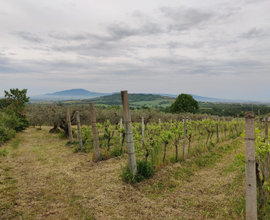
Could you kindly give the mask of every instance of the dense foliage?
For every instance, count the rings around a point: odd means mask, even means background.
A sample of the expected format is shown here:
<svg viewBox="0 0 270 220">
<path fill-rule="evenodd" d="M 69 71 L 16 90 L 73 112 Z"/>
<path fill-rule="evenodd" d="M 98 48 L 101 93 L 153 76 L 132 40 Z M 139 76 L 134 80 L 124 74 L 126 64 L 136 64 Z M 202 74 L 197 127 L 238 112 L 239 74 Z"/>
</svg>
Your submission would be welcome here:
<svg viewBox="0 0 270 220">
<path fill-rule="evenodd" d="M 240 103 L 199 103 L 200 108 L 198 112 L 202 114 L 206 114 L 222 116 L 229 116 L 236 117 L 238 114 L 240 117 L 244 117 L 245 112 L 249 111 L 253 111 L 257 116 L 259 110 L 261 115 L 269 114 L 270 112 L 270 108 L 268 105 L 264 104 L 241 103 Z"/>
<path fill-rule="evenodd" d="M 185 113 L 187 112 L 195 114 L 198 110 L 199 108 L 198 103 L 191 95 L 185 94 L 180 94 L 175 101 L 170 107 L 170 112 L 175 113 Z"/>
<path fill-rule="evenodd" d="M 21 90 L 17 89 L 10 89 L 10 92 L 5 91 L 5 99 L 2 99 L 0 103 L 1 103 L 0 112 L 0 145 L 4 142 L 10 139 L 15 136 L 16 132 L 22 131 L 23 130 L 28 126 L 29 122 L 26 117 L 25 112 L 25 103 L 29 101 L 29 97 L 26 96 L 27 90 L 25 89 Z"/>
</svg>

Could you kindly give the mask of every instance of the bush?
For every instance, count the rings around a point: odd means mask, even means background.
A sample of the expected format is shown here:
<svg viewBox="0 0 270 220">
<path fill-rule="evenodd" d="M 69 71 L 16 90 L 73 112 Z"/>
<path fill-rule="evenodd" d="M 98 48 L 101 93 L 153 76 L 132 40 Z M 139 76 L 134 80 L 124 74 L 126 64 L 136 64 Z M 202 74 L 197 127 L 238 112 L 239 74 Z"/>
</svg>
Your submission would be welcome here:
<svg viewBox="0 0 270 220">
<path fill-rule="evenodd" d="M 133 183 L 140 182 L 145 179 L 149 179 L 154 173 L 154 169 L 152 163 L 148 161 L 144 160 L 137 160 L 137 174 L 133 177 L 132 171 L 130 170 L 128 165 L 122 167 L 122 174 L 120 175 L 123 181 L 130 183 Z"/>
<path fill-rule="evenodd" d="M 16 131 L 11 129 L 9 129 L 3 126 L 0 126 L 0 146 L 2 142 L 3 143 L 9 140 L 14 137 L 15 137 L 16 133 Z"/>
</svg>

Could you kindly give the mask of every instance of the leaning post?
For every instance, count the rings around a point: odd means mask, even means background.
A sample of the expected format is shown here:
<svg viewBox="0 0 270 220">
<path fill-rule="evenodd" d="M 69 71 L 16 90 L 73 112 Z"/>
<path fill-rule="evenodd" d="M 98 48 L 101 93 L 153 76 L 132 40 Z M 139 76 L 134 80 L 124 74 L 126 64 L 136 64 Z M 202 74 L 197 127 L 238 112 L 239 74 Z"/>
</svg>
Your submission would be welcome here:
<svg viewBox="0 0 270 220">
<path fill-rule="evenodd" d="M 256 165 L 255 156 L 255 141 L 254 120 L 254 113 L 252 112 L 246 112 L 245 115 L 245 160 L 246 168 L 245 166 L 246 186 L 246 220 L 257 220 L 257 197 L 256 184 L 256 180 L 255 163 Z"/>
<path fill-rule="evenodd" d="M 94 104 L 93 102 L 89 102 L 90 112 L 91 117 L 91 121 L 93 136 L 94 147 L 95 153 L 95 157 L 96 161 L 99 161 L 100 159 L 100 154 L 99 141 L 97 128 L 96 123 L 96 118 L 95 113 Z"/>
<path fill-rule="evenodd" d="M 134 144 L 133 139 L 132 126 L 130 111 L 129 107 L 128 94 L 126 90 L 125 91 L 121 91 L 122 104 L 123 110 L 124 121 L 126 132 L 127 150 L 128 156 L 129 168 L 132 172 L 134 177 L 137 172 L 137 169 L 135 153 Z"/>
<path fill-rule="evenodd" d="M 73 138 L 71 125 L 70 116 L 70 115 L 68 107 L 66 113 L 67 117 L 68 127 L 68 131 L 69 135 L 70 143 L 73 143 Z"/>
<path fill-rule="evenodd" d="M 76 117 L 77 125 L 78 133 L 79 145 L 81 151 L 83 148 L 82 140 L 81 131 L 80 120 L 79 113 L 80 112 L 76 111 Z"/>
</svg>

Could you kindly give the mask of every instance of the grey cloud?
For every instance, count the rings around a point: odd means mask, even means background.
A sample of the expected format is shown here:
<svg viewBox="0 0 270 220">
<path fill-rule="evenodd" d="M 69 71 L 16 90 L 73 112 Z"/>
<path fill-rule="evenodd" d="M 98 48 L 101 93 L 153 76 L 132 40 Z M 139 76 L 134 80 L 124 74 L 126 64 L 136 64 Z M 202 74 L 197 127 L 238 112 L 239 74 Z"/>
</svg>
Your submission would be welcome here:
<svg viewBox="0 0 270 220">
<path fill-rule="evenodd" d="M 167 41 L 166 47 L 171 50 L 181 48 L 196 48 L 194 49 L 200 48 L 204 46 L 204 42 L 199 42 L 189 43 L 185 43 L 174 41 L 169 41 L 168 43 Z"/>
<path fill-rule="evenodd" d="M 81 55 L 97 57 L 109 57 L 122 56 L 126 56 L 128 52 L 128 51 L 132 51 L 132 50 L 128 45 L 116 43 L 115 42 L 97 41 L 92 41 L 94 42 L 89 42 L 82 44 L 67 46 L 55 46 L 51 48 L 52 50 L 62 52 L 73 52 L 77 53 Z"/>
<path fill-rule="evenodd" d="M 18 65 L 20 61 L 15 62 L 15 60 L 9 58 L 4 55 L 5 54 L 0 53 L 0 74 L 5 74 L 14 73 L 23 72 L 25 71 L 19 68 L 22 66 Z"/>
<path fill-rule="evenodd" d="M 52 38 L 60 40 L 64 40 L 68 41 L 72 40 L 77 41 L 90 39 L 89 38 L 92 36 L 88 33 L 81 33 L 71 34 L 63 32 L 59 32 L 53 31 L 48 34 L 49 37 Z"/>
<path fill-rule="evenodd" d="M 215 16 L 215 13 L 208 11 L 204 11 L 193 8 L 188 8 L 181 6 L 183 7 L 176 8 L 166 7 L 162 7 L 159 9 L 162 14 L 166 17 L 170 18 L 173 22 L 172 24 L 168 25 L 168 30 L 171 31 L 183 31 L 204 24 L 210 20 Z"/>
<path fill-rule="evenodd" d="M 43 39 L 37 35 L 38 34 L 23 31 L 19 31 L 19 32 L 12 33 L 15 35 L 23 39 L 33 43 L 39 43 L 43 42 Z"/>
<path fill-rule="evenodd" d="M 133 28 L 131 27 L 127 24 L 120 22 L 122 23 L 117 22 L 119 23 L 115 23 L 108 25 L 106 30 L 111 37 L 107 39 L 114 40 L 120 40 L 129 37 L 134 36 L 138 36 L 153 35 L 162 33 L 163 31 L 157 23 L 151 22 L 145 22 L 141 24 L 140 23 L 140 27 L 135 27 Z"/>
<path fill-rule="evenodd" d="M 120 39 L 131 36 L 138 35 L 140 32 L 140 30 L 135 28 L 130 28 L 127 24 L 120 22 L 116 22 L 118 23 L 114 23 L 107 26 L 107 30 L 110 35 L 111 35 L 113 39 Z"/>
<path fill-rule="evenodd" d="M 254 28 L 251 29 L 244 33 L 239 36 L 246 39 L 260 38 L 263 37 L 268 37 L 270 32 L 270 31 L 267 31 L 260 29 L 254 27 Z M 269 33 L 266 33 L 267 32 Z"/>
</svg>

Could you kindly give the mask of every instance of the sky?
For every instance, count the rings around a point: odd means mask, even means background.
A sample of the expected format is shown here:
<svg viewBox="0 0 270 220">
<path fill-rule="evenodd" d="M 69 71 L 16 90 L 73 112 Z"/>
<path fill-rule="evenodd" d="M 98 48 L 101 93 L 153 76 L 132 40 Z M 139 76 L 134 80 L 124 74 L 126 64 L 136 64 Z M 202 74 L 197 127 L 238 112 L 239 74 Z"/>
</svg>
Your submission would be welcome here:
<svg viewBox="0 0 270 220">
<path fill-rule="evenodd" d="M 270 99 L 270 0 L 264 0 L 155 0 L 94 0 L 0 0 L 0 96 L 4 95 L 3 91 L 11 88 L 28 89 L 28 95 L 37 95 L 78 88 L 85 89 L 89 91 L 109 93 L 126 90 L 130 93 L 152 93 L 175 94 L 185 93 L 209 97 L 228 99 L 240 99 L 265 101 Z"/>
</svg>

